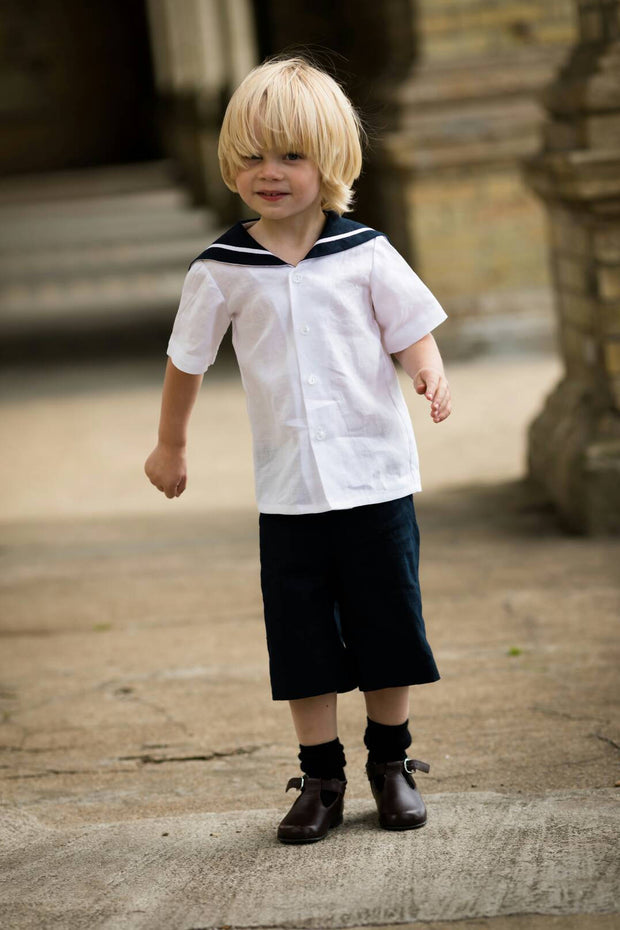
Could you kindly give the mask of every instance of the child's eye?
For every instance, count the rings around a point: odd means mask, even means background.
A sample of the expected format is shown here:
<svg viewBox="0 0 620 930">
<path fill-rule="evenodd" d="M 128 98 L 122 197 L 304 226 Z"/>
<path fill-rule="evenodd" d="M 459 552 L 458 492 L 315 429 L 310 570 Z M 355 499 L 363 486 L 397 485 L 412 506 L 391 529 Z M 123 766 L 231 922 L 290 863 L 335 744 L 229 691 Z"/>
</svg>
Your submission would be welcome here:
<svg viewBox="0 0 620 930">
<path fill-rule="evenodd" d="M 300 153 L 290 152 L 285 155 L 285 159 L 293 161 L 299 160 L 303 158 L 303 155 Z"/>
</svg>

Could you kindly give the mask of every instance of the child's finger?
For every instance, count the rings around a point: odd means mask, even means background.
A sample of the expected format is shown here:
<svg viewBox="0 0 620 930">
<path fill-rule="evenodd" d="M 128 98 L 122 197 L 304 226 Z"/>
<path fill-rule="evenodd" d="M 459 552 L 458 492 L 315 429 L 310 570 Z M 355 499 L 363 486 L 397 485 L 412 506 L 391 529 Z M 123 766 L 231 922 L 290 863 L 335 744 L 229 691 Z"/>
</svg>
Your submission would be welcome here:
<svg viewBox="0 0 620 930">
<path fill-rule="evenodd" d="M 437 422 L 449 416 L 451 399 L 449 387 L 446 380 L 442 379 L 431 405 L 431 417 Z"/>
<path fill-rule="evenodd" d="M 429 397 L 429 391 L 427 391 L 426 396 L 430 401 L 433 408 L 437 408 L 441 403 L 448 389 L 447 383 L 443 377 L 439 377 L 437 381 L 434 389 L 431 395 Z"/>
<path fill-rule="evenodd" d="M 440 384 L 440 378 L 430 374 L 426 381 L 426 390 L 425 395 L 427 399 L 432 401 L 434 399 Z"/>
<path fill-rule="evenodd" d="M 450 414 L 452 409 L 450 403 L 446 407 L 442 408 L 432 416 L 434 422 L 440 422 L 446 419 Z"/>
<path fill-rule="evenodd" d="M 440 379 L 439 383 L 432 399 L 432 407 L 438 409 L 449 397 L 449 388 L 445 379 Z"/>
<path fill-rule="evenodd" d="M 451 398 L 448 390 L 440 404 L 436 408 L 434 404 L 431 409 L 431 416 L 435 422 L 439 422 L 445 419 L 450 415 L 452 407 L 451 406 Z"/>
<path fill-rule="evenodd" d="M 416 387 L 417 393 L 422 394 L 429 400 L 432 400 L 439 384 L 440 376 L 432 371 L 424 371 L 419 373 L 418 378 L 418 383 Z"/>
<path fill-rule="evenodd" d="M 427 383 L 425 378 L 419 371 L 413 379 L 413 383 L 416 393 L 421 394 L 425 394 L 427 387 Z"/>
</svg>

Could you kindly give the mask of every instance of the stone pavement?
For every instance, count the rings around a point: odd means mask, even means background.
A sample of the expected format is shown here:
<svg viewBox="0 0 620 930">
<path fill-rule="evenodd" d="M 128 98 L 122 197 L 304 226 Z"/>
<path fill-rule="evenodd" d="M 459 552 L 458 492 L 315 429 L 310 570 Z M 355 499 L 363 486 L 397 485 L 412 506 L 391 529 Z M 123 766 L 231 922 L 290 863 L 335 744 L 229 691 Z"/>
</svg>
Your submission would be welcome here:
<svg viewBox="0 0 620 930">
<path fill-rule="evenodd" d="M 611 856 L 620 825 L 620 810 L 612 788 L 593 791 L 571 791 L 524 798 L 489 792 L 435 794 L 428 797 L 433 824 L 416 833 L 378 833 L 370 803 L 356 800 L 347 805 L 346 823 L 320 844 L 290 848 L 274 840 L 275 810 L 234 811 L 223 814 L 199 813 L 60 829 L 47 828 L 23 812 L 4 828 L 16 849 L 5 876 L 12 883 L 2 925 L 29 928 L 57 926 L 128 928 L 295 927 L 319 928 L 465 918 L 524 912 L 562 914 L 615 909 L 618 873 Z"/>
<path fill-rule="evenodd" d="M 619 541 L 565 536 L 546 505 L 522 482 L 523 430 L 559 374 L 553 358 L 529 356 L 453 364 L 450 375 L 456 397 L 454 417 L 437 427 L 404 381 L 420 445 L 425 492 L 415 498 L 423 539 L 421 574 L 427 623 L 443 681 L 412 692 L 414 755 L 431 762 L 431 774 L 419 778 L 430 811 L 425 830 L 394 834 L 378 830 L 363 770 L 364 703 L 356 692 L 340 697 L 340 735 L 347 751 L 348 800 L 344 825 L 316 846 L 286 848 L 274 840 L 275 825 L 293 799 L 283 789 L 296 768 L 296 745 L 286 705 L 270 701 L 257 571 L 256 524 L 244 399 L 237 380 L 222 366 L 207 379 L 193 420 L 189 489 L 180 500 L 169 503 L 148 486 L 140 471 L 155 434 L 161 365 L 103 365 L 86 369 L 9 370 L 0 375 L 3 449 L 0 476 L 3 497 L 0 678 L 2 762 L 0 920 L 6 928 L 313 928 L 409 926 L 503 930 L 610 930 L 618 925 L 618 782 L 617 643 Z"/>
</svg>

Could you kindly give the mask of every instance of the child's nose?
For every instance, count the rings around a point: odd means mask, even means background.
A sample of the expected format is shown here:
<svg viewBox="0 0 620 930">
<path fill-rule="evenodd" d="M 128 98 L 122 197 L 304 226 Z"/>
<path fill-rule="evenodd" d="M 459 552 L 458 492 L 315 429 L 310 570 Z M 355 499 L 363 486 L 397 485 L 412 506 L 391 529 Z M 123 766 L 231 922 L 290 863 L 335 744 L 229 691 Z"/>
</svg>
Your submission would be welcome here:
<svg viewBox="0 0 620 930">
<path fill-rule="evenodd" d="M 264 158 L 261 164 L 262 171 L 261 172 L 262 176 L 266 178 L 272 178 L 281 176 L 282 172 L 282 168 L 279 162 L 275 159 L 270 159 Z"/>
</svg>

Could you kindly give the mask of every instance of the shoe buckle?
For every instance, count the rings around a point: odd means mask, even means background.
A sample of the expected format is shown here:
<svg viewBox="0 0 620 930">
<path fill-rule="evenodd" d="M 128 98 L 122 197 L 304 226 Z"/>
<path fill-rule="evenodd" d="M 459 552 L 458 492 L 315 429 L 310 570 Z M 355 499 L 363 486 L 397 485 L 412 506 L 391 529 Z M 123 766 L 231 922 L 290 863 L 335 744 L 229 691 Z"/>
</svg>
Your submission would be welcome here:
<svg viewBox="0 0 620 930">
<path fill-rule="evenodd" d="M 430 766 L 426 763 L 414 759 L 406 758 L 403 763 L 404 768 L 405 772 L 411 775 L 417 771 L 427 772 L 426 773 L 430 772 Z M 407 763 L 411 763 L 411 768 L 408 768 Z"/>
<path fill-rule="evenodd" d="M 298 790 L 302 790 L 304 785 L 304 776 L 298 777 L 290 778 L 287 784 L 286 792 L 292 788 L 297 788 Z"/>
</svg>

